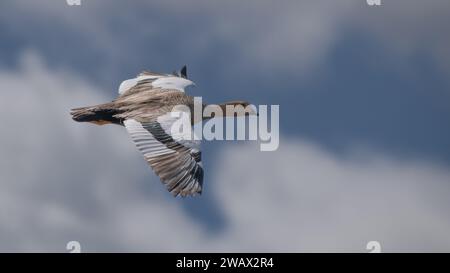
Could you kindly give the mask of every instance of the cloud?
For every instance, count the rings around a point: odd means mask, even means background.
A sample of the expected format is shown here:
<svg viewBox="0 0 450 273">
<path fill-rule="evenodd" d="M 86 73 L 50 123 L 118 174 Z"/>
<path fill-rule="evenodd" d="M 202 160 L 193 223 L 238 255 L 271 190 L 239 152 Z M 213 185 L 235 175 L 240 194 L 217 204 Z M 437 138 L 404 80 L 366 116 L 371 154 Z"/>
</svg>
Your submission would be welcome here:
<svg viewBox="0 0 450 273">
<path fill-rule="evenodd" d="M 100 103 L 108 100 L 99 89 L 67 71 L 49 69 L 38 55 L 32 52 L 23 53 L 21 64 L 17 71 L 0 71 L 1 105 L 4 129 L 0 138 L 3 148 L 0 167 L 0 205 L 2 209 L 0 231 L 1 251 L 64 251 L 68 240 L 78 240 L 85 242 L 93 241 L 93 245 L 98 248 L 104 244 L 113 249 L 115 245 L 124 247 L 133 246 L 133 225 L 139 225 L 135 221 L 129 227 L 119 221 L 140 213 L 140 222 L 147 222 L 148 231 L 152 231 L 152 225 L 163 228 L 165 220 L 167 225 L 182 221 L 185 217 L 173 202 L 165 204 L 148 190 L 143 193 L 138 192 L 144 188 L 141 183 L 143 178 L 156 186 L 160 185 L 157 178 L 150 173 L 145 163 L 136 151 L 123 128 L 113 126 L 101 128 L 73 122 L 70 117 L 69 110 L 77 106 Z M 121 243 L 121 231 L 128 235 L 130 245 Z M 129 230 L 121 230 L 121 225 Z M 176 233 L 172 238 L 177 239 Z"/>
<path fill-rule="evenodd" d="M 153 64 L 166 63 L 168 56 L 175 56 L 181 61 L 195 61 L 221 60 L 218 69 L 229 69 L 231 63 L 236 73 L 252 70 L 264 70 L 279 71 L 283 74 L 293 74 L 299 77 L 324 63 L 334 46 L 356 33 L 363 34 L 379 46 L 393 51 L 393 56 L 403 56 L 403 62 L 416 55 L 425 54 L 435 60 L 448 73 L 450 40 L 446 34 L 446 27 L 449 23 L 450 3 L 444 0 L 426 1 L 415 0 L 387 1 L 380 7 L 370 7 L 363 1 L 335 1 L 331 0 L 315 1 L 284 1 L 275 5 L 273 1 L 236 1 L 214 2 L 201 0 L 189 1 L 135 1 L 131 3 L 120 1 L 84 1 L 80 7 L 70 7 L 62 1 L 41 0 L 37 1 L 10 1 L 7 8 L 2 9 L 3 24 L 17 30 L 19 34 L 28 33 L 30 24 L 16 19 L 26 17 L 37 25 L 50 26 L 55 30 L 50 33 L 40 31 L 40 35 L 54 37 L 54 32 L 66 32 L 81 38 L 84 47 L 92 49 L 107 64 L 116 67 L 146 58 L 141 55 L 131 56 L 122 52 L 145 52 Z M 165 69 L 172 69 L 171 64 Z"/>
<path fill-rule="evenodd" d="M 300 139 L 282 139 L 279 152 L 272 153 L 259 153 L 250 144 L 225 150 L 221 160 L 217 163 L 220 167 L 217 194 L 221 204 L 227 209 L 225 213 L 231 223 L 224 241 L 235 247 L 239 241 L 239 250 L 290 251 L 365 251 L 365 245 L 368 241 L 375 240 L 379 241 L 385 251 L 448 251 L 450 247 L 450 237 L 447 232 L 450 222 L 446 214 L 450 204 L 448 197 L 450 186 L 447 182 L 450 174 L 445 168 L 433 165 L 426 162 L 410 162 L 400 161 L 388 156 L 368 151 L 355 151 L 345 158 L 335 156 L 315 145 Z"/>
<path fill-rule="evenodd" d="M 357 149 L 339 157 L 303 139 L 281 139 L 279 151 L 261 153 L 257 142 L 243 144 L 227 143 L 227 147 L 211 165 L 208 189 L 204 194 L 216 200 L 224 215 L 225 222 L 220 230 L 212 232 L 194 217 L 189 216 L 183 208 L 187 200 L 177 200 L 170 197 L 142 159 L 123 128 L 116 126 L 97 126 L 72 122 L 67 112 L 72 107 L 99 103 L 113 99 L 102 95 L 101 90 L 73 72 L 62 69 L 49 68 L 44 60 L 33 51 L 22 54 L 20 64 L 16 70 L 0 70 L 0 79 L 2 122 L 0 169 L 0 251 L 65 251 L 65 244 L 72 240 L 80 240 L 83 251 L 365 251 L 365 244 L 371 240 L 379 240 L 384 251 L 449 251 L 450 244 L 448 211 L 450 207 L 450 172 L 444 167 L 428 162 L 401 160 L 366 149 Z"/>
<path fill-rule="evenodd" d="M 351 16 L 346 19 L 356 29 L 372 38 L 373 42 L 382 47 L 392 50 L 392 57 L 407 60 L 406 63 L 412 62 L 409 59 L 425 54 L 446 73 L 450 73 L 450 37 L 446 35 L 447 27 L 450 23 L 450 2 L 443 0 L 423 1 L 417 0 L 405 1 L 385 1 L 381 7 L 364 8 L 358 9 Z"/>
</svg>

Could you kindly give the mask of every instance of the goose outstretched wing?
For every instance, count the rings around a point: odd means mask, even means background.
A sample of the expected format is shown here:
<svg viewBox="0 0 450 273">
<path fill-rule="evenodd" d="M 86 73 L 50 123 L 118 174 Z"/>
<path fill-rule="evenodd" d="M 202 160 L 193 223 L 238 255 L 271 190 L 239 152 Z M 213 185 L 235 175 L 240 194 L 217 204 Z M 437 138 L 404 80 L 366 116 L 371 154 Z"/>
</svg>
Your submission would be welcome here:
<svg viewBox="0 0 450 273">
<path fill-rule="evenodd" d="M 174 196 L 193 196 L 202 192 L 203 178 L 204 174 L 201 161 L 200 141 L 183 139 L 170 133 L 170 128 L 174 121 L 173 119 L 162 119 L 146 122 L 140 122 L 133 119 L 126 119 L 124 124 L 133 141 L 148 163 L 168 189 Z"/>
</svg>

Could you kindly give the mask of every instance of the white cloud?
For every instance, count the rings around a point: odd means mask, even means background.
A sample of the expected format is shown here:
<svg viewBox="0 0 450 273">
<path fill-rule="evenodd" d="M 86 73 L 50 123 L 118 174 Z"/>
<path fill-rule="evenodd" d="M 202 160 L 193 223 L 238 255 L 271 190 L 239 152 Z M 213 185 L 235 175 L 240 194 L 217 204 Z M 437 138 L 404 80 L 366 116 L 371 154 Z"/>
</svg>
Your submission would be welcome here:
<svg viewBox="0 0 450 273">
<path fill-rule="evenodd" d="M 135 149 L 128 136 L 123 128 L 110 126 L 96 128 L 92 125 L 74 123 L 69 114 L 69 110 L 74 107 L 104 102 L 113 99 L 101 96 L 102 92 L 82 79 L 65 71 L 49 70 L 35 53 L 29 52 L 23 55 L 21 67 L 16 71 L 0 71 L 0 87 L 2 94 L 1 105 L 4 129 L 0 138 L 3 147 L 0 159 L 0 206 L 2 211 L 0 229 L 0 250 L 35 251 L 43 250 L 62 251 L 69 240 L 92 241 L 94 245 L 120 246 L 127 249 L 127 245 L 121 242 L 121 232 L 128 234 L 129 246 L 133 246 L 133 225 L 139 226 L 137 222 L 132 222 L 129 227 L 125 218 L 142 213 L 135 221 L 146 222 L 148 231 L 155 229 L 154 224 L 160 232 L 178 221 L 188 221 L 175 204 L 162 200 L 150 192 L 140 193 L 143 178 L 154 184 L 155 188 L 163 189 L 156 177 L 152 176 L 145 163 Z M 180 237 L 175 234 L 171 237 L 175 240 Z"/>
<path fill-rule="evenodd" d="M 132 3 L 120 1 L 86 1 L 79 7 L 72 7 L 49 0 L 39 1 L 11 1 L 7 9 L 3 9 L 3 23 L 23 32 L 27 31 L 29 25 L 15 18 L 27 17 L 39 24 L 43 19 L 66 26 L 70 29 L 89 37 L 90 44 L 100 48 L 102 53 L 120 62 L 124 61 L 123 52 L 135 48 L 135 43 L 142 43 L 141 38 L 146 41 L 170 39 L 169 48 L 175 46 L 178 52 L 188 52 L 199 60 L 207 52 L 216 52 L 218 43 L 223 46 L 222 51 L 233 52 L 229 59 L 234 65 L 236 73 L 240 73 L 242 69 L 265 69 L 282 68 L 286 71 L 294 70 L 297 77 L 321 64 L 336 43 L 341 42 L 350 34 L 356 30 L 374 38 L 374 42 L 387 49 L 394 50 L 392 56 L 403 56 L 404 60 L 416 54 L 424 53 L 430 56 L 448 72 L 450 40 L 446 32 L 450 16 L 450 2 L 445 0 L 423 1 L 418 0 L 386 1 L 379 7 L 370 7 L 363 1 L 348 0 L 344 1 L 327 0 L 317 1 L 284 1 L 276 4 L 272 1 L 175 1 L 136 1 Z M 151 16 L 135 12 L 147 10 L 152 14 L 164 14 L 164 16 Z M 148 52 L 155 50 L 162 51 L 149 45 Z"/>
<path fill-rule="evenodd" d="M 441 68 L 448 73 L 450 73 L 450 36 L 445 34 L 448 30 L 448 26 L 450 23 L 450 2 L 445 0 L 434 0 L 430 1 L 412 0 L 405 0 L 403 1 L 384 1 L 382 6 L 358 9 L 350 16 L 346 19 L 353 27 L 370 35 L 378 45 L 393 50 L 393 57 L 407 59 L 419 54 L 427 54 Z"/>
<path fill-rule="evenodd" d="M 446 168 L 427 162 L 406 161 L 371 152 L 351 152 L 353 156 L 339 157 L 301 139 L 281 139 L 280 148 L 277 152 L 260 152 L 257 143 L 230 144 L 206 172 L 210 173 L 206 194 L 216 200 L 225 217 L 223 229 L 209 234 L 205 227 L 187 214 L 178 201 L 170 197 L 158 180 L 149 170 L 124 130 L 117 126 L 97 127 L 93 125 L 74 123 L 67 112 L 72 107 L 103 102 L 113 98 L 102 97 L 102 92 L 82 78 L 67 71 L 51 69 L 34 53 L 29 52 L 23 55 L 20 67 L 16 71 L 2 70 L 0 76 L 2 123 L 0 167 L 0 251 L 65 251 L 65 244 L 72 240 L 81 241 L 83 251 L 363 251 L 368 240 L 379 240 L 386 251 L 450 251 L 450 243 L 448 210 L 450 206 L 450 173 Z M 150 183 L 152 191 L 145 188 Z"/>
<path fill-rule="evenodd" d="M 423 162 L 409 162 L 367 152 L 343 158 L 331 154 L 310 143 L 300 140 L 282 139 L 279 152 L 271 153 L 259 153 L 250 145 L 224 151 L 223 159 L 217 163 L 220 167 L 217 196 L 226 209 L 227 216 L 232 222 L 226 236 L 226 241 L 235 247 L 238 241 L 240 250 L 251 250 L 258 249 L 284 251 L 364 251 L 365 243 L 372 240 L 379 240 L 386 251 L 437 251 L 450 249 L 450 236 L 446 231 L 450 226 L 450 220 L 446 216 L 450 203 L 447 197 L 450 192 L 450 172 L 442 168 Z"/>
</svg>

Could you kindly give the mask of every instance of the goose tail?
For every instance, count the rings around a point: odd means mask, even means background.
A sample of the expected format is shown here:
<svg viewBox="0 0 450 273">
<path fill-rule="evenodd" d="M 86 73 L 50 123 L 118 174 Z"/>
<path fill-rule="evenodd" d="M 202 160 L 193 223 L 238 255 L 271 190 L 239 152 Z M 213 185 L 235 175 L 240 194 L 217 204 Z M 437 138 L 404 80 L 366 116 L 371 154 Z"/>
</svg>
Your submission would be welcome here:
<svg viewBox="0 0 450 273">
<path fill-rule="evenodd" d="M 111 124 L 111 123 L 116 124 L 122 124 L 122 120 L 115 117 L 115 115 L 121 113 L 110 104 L 104 104 L 102 105 L 92 106 L 76 108 L 72 109 L 70 113 L 74 121 L 81 122 L 90 122 L 98 125 Z"/>
</svg>

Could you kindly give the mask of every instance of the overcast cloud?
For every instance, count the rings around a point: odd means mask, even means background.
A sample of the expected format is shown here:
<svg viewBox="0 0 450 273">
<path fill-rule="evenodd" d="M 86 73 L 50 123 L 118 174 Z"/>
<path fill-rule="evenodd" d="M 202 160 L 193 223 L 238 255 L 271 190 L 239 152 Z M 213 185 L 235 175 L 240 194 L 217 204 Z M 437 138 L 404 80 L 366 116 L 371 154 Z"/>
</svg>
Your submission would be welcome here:
<svg viewBox="0 0 450 273">
<path fill-rule="evenodd" d="M 3 129 L 0 138 L 0 251 L 65 251 L 66 242 L 77 240 L 85 251 L 365 251 L 367 241 L 379 240 L 383 251 L 450 251 L 450 198 L 450 80 L 450 0 L 382 0 L 382 7 L 369 7 L 364 0 L 258 1 L 229 1 L 185 0 L 143 1 L 82 0 L 81 7 L 68 7 L 64 0 L 0 0 L 0 109 Z M 118 126 L 99 126 L 72 122 L 69 113 L 70 108 L 111 101 L 116 95 L 118 83 L 146 69 L 169 72 L 184 64 L 188 64 L 188 74 L 198 87 L 189 91 L 212 103 L 242 98 L 256 104 L 280 104 L 280 148 L 275 152 L 260 152 L 258 142 L 208 142 L 203 144 L 205 186 L 203 195 L 196 199 L 173 199 L 147 165 L 124 129 Z"/>
<path fill-rule="evenodd" d="M 84 0 L 81 7 L 69 6 L 64 1 L 50 0 L 31 1 L 2 1 L 1 20 L 4 28 L 14 29 L 16 39 L 27 32 L 34 38 L 29 42 L 44 51 L 53 49 L 46 39 L 55 40 L 54 33 L 76 36 L 78 43 L 67 44 L 66 61 L 72 61 L 71 54 L 87 58 L 95 53 L 101 63 L 108 66 L 108 70 L 101 69 L 94 72 L 104 77 L 113 72 L 119 74 L 123 65 L 140 64 L 139 58 L 165 69 L 172 69 L 173 64 L 164 64 L 166 54 L 161 54 L 161 49 L 175 55 L 181 63 L 208 62 L 221 64 L 215 67 L 219 74 L 233 63 L 233 70 L 226 70 L 228 77 L 235 76 L 232 72 L 239 73 L 253 71 L 271 71 L 277 74 L 277 70 L 297 76 L 308 75 L 326 61 L 330 50 L 355 32 L 364 33 L 378 46 L 393 50 L 391 57 L 400 57 L 403 62 L 419 54 L 425 54 L 432 57 L 446 73 L 450 72 L 449 63 L 450 38 L 447 34 L 450 23 L 450 2 L 445 0 L 423 1 L 419 0 L 397 1 L 385 1 L 381 7 L 370 7 L 363 0 L 281 1 L 275 5 L 272 0 L 254 1 L 209 1 L 205 0 L 183 1 L 145 1 L 137 0 L 129 2 L 101 0 Z M 52 27 L 52 32 L 42 31 Z M 219 56 L 210 55 L 206 52 L 214 53 Z M 143 52 L 140 54 L 126 54 L 130 53 Z"/>
<path fill-rule="evenodd" d="M 97 88 L 72 71 L 50 69 L 42 58 L 36 52 L 23 52 L 18 69 L 0 71 L 0 90 L 12 90 L 2 95 L 1 105 L 4 129 L 0 139 L 3 151 L 0 160 L 0 251 L 65 251 L 65 244 L 72 240 L 80 240 L 83 251 L 365 251 L 365 244 L 372 239 L 380 241 L 385 251 L 450 251 L 450 244 L 448 210 L 450 206 L 450 173 L 446 166 L 417 160 L 400 160 L 365 148 L 356 147 L 345 156 L 334 155 L 315 144 L 302 139 L 283 138 L 278 152 L 260 153 L 257 143 L 230 144 L 227 149 L 221 150 L 208 172 L 213 172 L 205 193 L 216 200 L 224 215 L 225 223 L 222 229 L 212 232 L 185 211 L 175 199 L 171 198 L 148 168 L 123 129 L 117 126 L 98 126 L 73 123 L 68 114 L 68 109 L 80 102 L 91 104 L 109 100 Z"/>
</svg>

